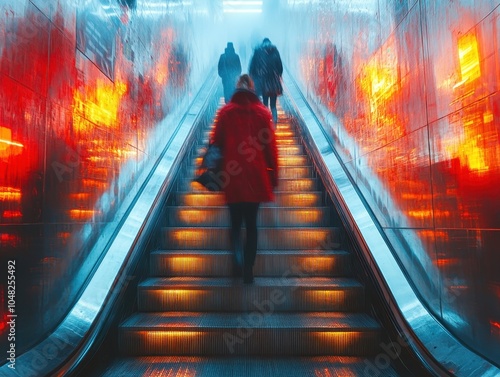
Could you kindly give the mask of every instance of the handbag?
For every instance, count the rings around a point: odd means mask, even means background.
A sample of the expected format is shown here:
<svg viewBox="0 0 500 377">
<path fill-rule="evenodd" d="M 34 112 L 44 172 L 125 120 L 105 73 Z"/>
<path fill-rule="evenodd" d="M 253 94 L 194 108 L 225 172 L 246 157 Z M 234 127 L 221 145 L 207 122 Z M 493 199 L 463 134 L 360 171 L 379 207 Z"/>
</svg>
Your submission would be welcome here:
<svg viewBox="0 0 500 377">
<path fill-rule="evenodd" d="M 222 185 L 224 182 L 219 178 L 219 174 L 222 169 L 222 154 L 220 148 L 214 144 L 210 144 L 207 149 L 202 161 L 201 166 L 204 170 L 199 176 L 194 179 L 194 181 L 199 183 L 210 191 L 221 191 L 223 187 Z"/>
</svg>

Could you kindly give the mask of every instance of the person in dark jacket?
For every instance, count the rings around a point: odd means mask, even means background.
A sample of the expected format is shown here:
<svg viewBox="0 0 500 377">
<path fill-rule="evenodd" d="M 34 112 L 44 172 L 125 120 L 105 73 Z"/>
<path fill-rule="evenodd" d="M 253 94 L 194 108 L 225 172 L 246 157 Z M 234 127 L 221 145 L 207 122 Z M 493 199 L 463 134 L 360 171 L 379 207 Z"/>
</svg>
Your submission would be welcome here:
<svg viewBox="0 0 500 377">
<path fill-rule="evenodd" d="M 270 112 L 262 103 L 254 91 L 254 84 L 249 75 L 245 74 L 238 79 L 237 88 L 229 103 L 220 109 L 211 142 L 220 148 L 222 156 L 222 164 L 225 178 L 223 188 L 229 209 L 231 224 L 230 235 L 231 247 L 234 253 L 235 273 L 240 273 L 241 263 L 238 257 L 241 252 L 241 228 L 244 220 L 246 229 L 246 240 L 243 250 L 243 279 L 244 283 L 253 283 L 253 266 L 256 258 L 257 244 L 257 216 L 260 203 L 274 200 L 274 189 L 278 183 L 278 164 L 276 140 Z"/>
<path fill-rule="evenodd" d="M 234 47 L 232 42 L 228 42 L 224 53 L 220 55 L 218 66 L 218 74 L 222 80 L 223 89 L 224 93 L 225 103 L 228 103 L 231 97 L 234 92 L 237 80 L 242 71 L 241 64 L 239 56 L 235 52 Z"/>
<path fill-rule="evenodd" d="M 262 95 L 264 106 L 270 105 L 273 120 L 276 125 L 277 122 L 277 108 L 276 110 L 277 97 L 281 95 L 283 90 L 281 80 L 283 69 L 282 63 L 278 49 L 272 44 L 268 38 L 265 38 L 260 46 L 256 48 L 252 57 L 249 68 L 249 73 L 255 83 L 257 95 Z"/>
</svg>

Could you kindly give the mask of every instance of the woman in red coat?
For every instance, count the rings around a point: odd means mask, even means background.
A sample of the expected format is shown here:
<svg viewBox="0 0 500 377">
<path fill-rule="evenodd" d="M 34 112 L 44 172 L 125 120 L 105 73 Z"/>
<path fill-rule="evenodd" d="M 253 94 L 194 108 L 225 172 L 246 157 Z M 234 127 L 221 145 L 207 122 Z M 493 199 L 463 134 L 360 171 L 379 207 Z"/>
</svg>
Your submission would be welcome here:
<svg viewBox="0 0 500 377">
<path fill-rule="evenodd" d="M 257 214 L 260 203 L 274 200 L 273 190 L 278 184 L 278 163 L 276 142 L 271 113 L 260 101 L 254 91 L 254 84 L 249 75 L 245 74 L 239 77 L 236 90 L 229 103 L 220 109 L 211 142 L 221 148 L 224 171 L 223 188 L 230 213 L 231 225 L 230 237 L 231 245 L 234 255 L 235 273 L 239 275 L 241 268 L 241 239 L 240 235 L 243 219 L 246 227 L 246 243 L 244 247 L 244 259 L 243 273 L 244 283 L 253 283 L 253 267 L 256 255 L 257 245 Z"/>
</svg>

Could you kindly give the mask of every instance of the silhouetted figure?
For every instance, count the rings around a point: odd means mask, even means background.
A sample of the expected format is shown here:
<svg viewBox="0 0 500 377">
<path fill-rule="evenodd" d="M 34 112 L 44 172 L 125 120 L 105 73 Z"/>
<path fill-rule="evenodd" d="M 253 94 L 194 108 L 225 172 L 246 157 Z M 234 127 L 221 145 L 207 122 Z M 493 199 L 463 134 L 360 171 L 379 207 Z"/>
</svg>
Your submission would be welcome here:
<svg viewBox="0 0 500 377">
<path fill-rule="evenodd" d="M 283 89 L 281 82 L 281 78 L 283 71 L 282 62 L 277 48 L 272 44 L 268 38 L 265 38 L 260 46 L 256 48 L 250 63 L 249 73 L 255 83 L 257 95 L 262 95 L 264 106 L 270 105 L 273 120 L 276 125 L 277 122 L 277 111 L 276 107 L 277 97 L 282 94 Z"/>
<path fill-rule="evenodd" d="M 253 282 L 253 266 L 255 261 L 257 248 L 257 216 L 260 203 L 272 201 L 274 197 L 273 189 L 278 185 L 278 165 L 276 139 L 270 112 L 262 103 L 254 91 L 254 85 L 249 75 L 244 74 L 239 78 L 236 90 L 229 103 L 220 109 L 211 142 L 220 148 L 222 156 L 222 163 L 225 180 L 223 187 L 230 214 L 231 224 L 230 235 L 231 247 L 234 254 L 234 273 L 238 276 L 241 272 L 241 228 L 244 220 L 246 229 L 246 240 L 243 248 L 244 256 L 243 281 L 248 284 Z"/>
<path fill-rule="evenodd" d="M 232 42 L 228 42 L 224 53 L 220 56 L 218 64 L 218 74 L 221 78 L 223 87 L 225 102 L 228 103 L 235 89 L 237 80 L 242 71 L 241 64 L 239 56 L 235 52 L 234 47 Z"/>
</svg>

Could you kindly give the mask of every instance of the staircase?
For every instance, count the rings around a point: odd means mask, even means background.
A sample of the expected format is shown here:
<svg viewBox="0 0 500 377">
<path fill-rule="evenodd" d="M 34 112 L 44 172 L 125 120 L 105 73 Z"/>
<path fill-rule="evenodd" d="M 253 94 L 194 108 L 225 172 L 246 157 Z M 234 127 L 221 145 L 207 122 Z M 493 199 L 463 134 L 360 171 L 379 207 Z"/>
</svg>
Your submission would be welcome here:
<svg viewBox="0 0 500 377">
<path fill-rule="evenodd" d="M 351 253 L 341 249 L 342 229 L 333 225 L 334 210 L 327 202 L 319 180 L 287 116 L 280 109 L 277 130 L 280 170 L 280 180 L 275 202 L 263 204 L 259 212 L 259 245 L 254 270 L 255 282 L 245 286 L 240 278 L 233 278 L 229 245 L 229 217 L 222 193 L 209 192 L 191 181 L 201 157 L 193 161 L 193 169 L 169 204 L 167 226 L 162 229 L 163 248 L 150 254 L 150 275 L 138 286 L 138 311 L 122 323 L 119 329 L 119 344 L 121 357 L 103 372 L 103 376 L 315 376 L 398 376 L 390 366 L 378 363 L 376 356 L 381 354 L 382 329 L 374 319 L 364 312 L 364 286 L 351 276 Z M 207 143 L 200 140 L 199 155 Z"/>
</svg>

